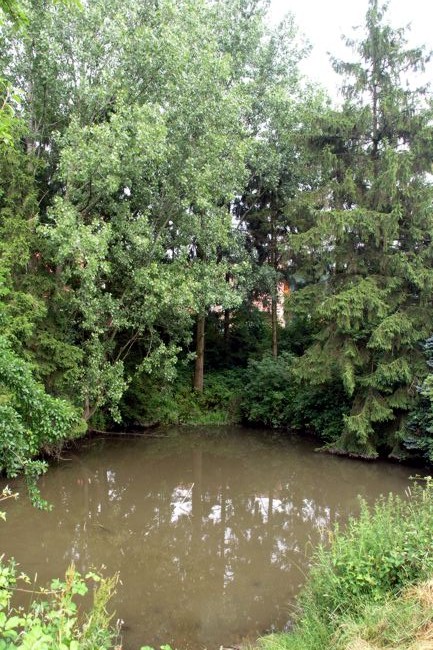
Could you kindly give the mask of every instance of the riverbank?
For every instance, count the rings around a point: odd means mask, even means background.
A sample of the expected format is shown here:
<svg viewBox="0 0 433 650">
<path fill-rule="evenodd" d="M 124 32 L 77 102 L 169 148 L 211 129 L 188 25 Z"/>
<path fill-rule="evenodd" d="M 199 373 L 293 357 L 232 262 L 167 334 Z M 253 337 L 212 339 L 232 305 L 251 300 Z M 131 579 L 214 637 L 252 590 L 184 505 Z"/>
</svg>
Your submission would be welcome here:
<svg viewBox="0 0 433 650">
<path fill-rule="evenodd" d="M 381 499 L 370 509 L 363 501 L 359 518 L 351 518 L 343 533 L 337 526 L 329 536 L 330 545 L 320 545 L 314 555 L 310 573 L 299 599 L 300 614 L 292 633 L 274 634 L 264 638 L 259 645 L 266 650 L 368 650 L 383 648 L 406 650 L 427 650 L 433 648 L 433 495 L 430 477 L 423 486 L 415 485 L 407 501 L 391 495 L 386 499 Z"/>
<path fill-rule="evenodd" d="M 331 648 L 335 650 L 380 650 L 384 649 L 413 650 L 431 650 L 433 646 L 433 579 L 406 588 L 399 597 L 390 597 L 382 604 L 369 603 L 362 606 L 357 617 L 350 618 L 336 625 L 330 643 L 328 633 L 319 633 L 308 638 L 295 635 L 274 635 L 263 640 L 262 647 L 268 650 L 295 650 Z"/>
</svg>

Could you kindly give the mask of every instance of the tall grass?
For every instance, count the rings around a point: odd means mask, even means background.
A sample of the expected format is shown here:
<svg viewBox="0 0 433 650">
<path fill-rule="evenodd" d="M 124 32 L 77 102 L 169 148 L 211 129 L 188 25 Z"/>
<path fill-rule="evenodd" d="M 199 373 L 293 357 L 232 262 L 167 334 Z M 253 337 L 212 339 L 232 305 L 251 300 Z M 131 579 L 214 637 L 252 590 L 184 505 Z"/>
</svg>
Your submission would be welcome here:
<svg viewBox="0 0 433 650">
<path fill-rule="evenodd" d="M 344 530 L 336 526 L 330 535 L 330 544 L 321 546 L 317 549 L 307 583 L 299 600 L 301 612 L 293 634 L 273 635 L 263 641 L 267 650 L 316 650 L 346 647 L 337 641 L 346 625 L 362 619 L 366 612 L 385 607 L 396 599 L 411 585 L 428 580 L 433 576 L 433 482 L 429 477 L 424 484 L 415 484 L 407 500 L 393 495 L 380 499 L 371 509 L 362 499 L 360 517 L 350 519 Z"/>
</svg>

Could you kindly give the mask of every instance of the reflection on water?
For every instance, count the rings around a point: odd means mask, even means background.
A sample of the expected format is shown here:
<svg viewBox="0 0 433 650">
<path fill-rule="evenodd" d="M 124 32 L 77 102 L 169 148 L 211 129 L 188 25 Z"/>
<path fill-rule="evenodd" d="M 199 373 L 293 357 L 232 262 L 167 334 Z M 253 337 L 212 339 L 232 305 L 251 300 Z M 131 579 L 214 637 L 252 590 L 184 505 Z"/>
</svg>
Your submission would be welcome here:
<svg viewBox="0 0 433 650">
<path fill-rule="evenodd" d="M 358 493 L 370 499 L 391 491 L 402 493 L 409 482 L 410 469 L 386 464 L 369 464 L 316 454 L 310 443 L 298 440 L 280 440 L 243 429 L 229 428 L 212 433 L 204 431 L 171 430 L 166 437 L 152 439 L 92 440 L 80 452 L 66 454 L 69 458 L 51 469 L 41 482 L 42 493 L 55 507 L 49 514 L 32 509 L 25 498 L 8 506 L 8 523 L 0 529 L 0 551 L 13 556 L 29 574 L 37 572 L 40 583 L 62 574 L 72 560 L 81 572 L 105 564 L 107 575 L 119 571 L 122 582 L 114 603 L 116 615 L 125 621 L 124 647 L 133 650 L 145 644 L 158 646 L 166 642 L 177 648 L 214 648 L 288 624 L 296 594 L 303 581 L 311 549 L 332 522 L 356 511 Z"/>
</svg>

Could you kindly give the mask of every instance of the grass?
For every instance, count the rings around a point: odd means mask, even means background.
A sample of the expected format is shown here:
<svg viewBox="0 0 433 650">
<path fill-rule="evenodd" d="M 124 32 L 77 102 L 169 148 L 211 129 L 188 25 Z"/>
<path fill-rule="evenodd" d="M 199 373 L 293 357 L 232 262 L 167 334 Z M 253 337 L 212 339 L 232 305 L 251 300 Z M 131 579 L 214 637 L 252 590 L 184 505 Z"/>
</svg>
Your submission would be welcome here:
<svg viewBox="0 0 433 650">
<path fill-rule="evenodd" d="M 360 516 L 350 520 L 345 530 L 335 527 L 330 536 L 330 545 L 318 547 L 306 585 L 299 599 L 300 613 L 293 633 L 272 635 L 260 641 L 264 650 L 377 650 L 383 648 L 398 650 L 433 650 L 433 482 L 429 478 L 424 485 L 415 485 L 407 501 L 392 495 L 378 501 L 372 509 L 362 502 Z"/>
<path fill-rule="evenodd" d="M 334 636 L 336 647 L 348 650 L 375 650 L 379 648 L 406 650 L 425 650 L 433 648 L 433 580 L 429 580 L 407 588 L 397 597 L 387 599 L 385 603 L 378 605 L 371 604 L 362 609 L 360 618 L 350 620 L 340 626 Z"/>
</svg>

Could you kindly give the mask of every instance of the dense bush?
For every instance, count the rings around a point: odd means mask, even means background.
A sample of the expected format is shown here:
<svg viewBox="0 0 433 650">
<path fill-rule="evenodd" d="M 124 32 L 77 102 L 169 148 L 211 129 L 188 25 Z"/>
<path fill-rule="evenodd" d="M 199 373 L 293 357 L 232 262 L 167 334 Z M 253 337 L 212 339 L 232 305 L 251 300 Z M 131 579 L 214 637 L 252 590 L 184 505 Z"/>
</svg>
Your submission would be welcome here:
<svg viewBox="0 0 433 650">
<path fill-rule="evenodd" d="M 292 357 L 287 354 L 283 354 L 276 358 L 268 356 L 259 361 L 251 361 L 249 365 L 242 397 L 241 409 L 244 420 L 251 424 L 257 424 L 274 427 L 281 427 L 288 426 L 292 423 L 295 410 L 296 390 L 292 369 Z"/>
<path fill-rule="evenodd" d="M 411 414 L 402 435 L 403 446 L 409 454 L 421 457 L 429 463 L 433 463 L 433 336 L 425 342 L 424 348 L 427 359 L 427 364 L 429 368 L 429 373 L 422 384 L 418 389 L 420 396 L 419 402 Z"/>
<path fill-rule="evenodd" d="M 66 401 L 53 397 L 46 393 L 44 387 L 35 380 L 30 364 L 19 357 L 10 347 L 4 337 L 0 336 L 0 471 L 10 477 L 14 477 L 24 471 L 34 487 L 33 479 L 45 469 L 45 465 L 34 458 L 42 451 L 48 451 L 54 447 L 59 446 L 66 440 L 84 432 L 85 426 L 76 409 Z M 38 496 L 33 488 L 33 497 Z"/>
<path fill-rule="evenodd" d="M 133 426 L 141 426 L 154 423 L 169 424 L 223 424 L 239 421 L 239 397 L 245 372 L 241 369 L 220 372 L 210 372 L 205 374 L 205 383 L 203 393 L 193 390 L 191 380 L 191 372 L 181 373 L 175 381 L 171 383 L 166 382 L 162 383 L 155 381 L 151 376 L 142 375 L 135 378 L 123 400 L 121 407 L 122 416 L 126 425 Z"/>
<path fill-rule="evenodd" d="M 278 358 L 265 357 L 260 361 L 250 362 L 246 376 L 246 381 L 242 391 L 241 411 L 244 420 L 250 424 L 306 430 L 314 432 L 325 442 L 331 442 L 341 434 L 343 423 L 343 416 L 349 409 L 348 399 L 340 382 L 336 381 L 320 387 L 309 386 L 298 380 L 294 366 L 294 356 L 283 352 Z"/>
<path fill-rule="evenodd" d="M 312 606 L 325 617 L 331 618 L 336 611 L 355 611 L 361 598 L 380 600 L 389 592 L 398 592 L 408 583 L 428 578 L 433 571 L 433 556 L 431 552 L 433 541 L 433 487 L 429 481 L 424 491 L 415 486 L 413 497 L 407 501 L 393 495 L 378 501 L 372 510 L 363 500 L 359 517 L 351 519 L 343 533 L 337 526 L 332 535 L 332 543 L 329 549 L 322 547 L 317 551 L 316 564 L 311 573 L 309 584 L 304 601 Z"/>
</svg>

